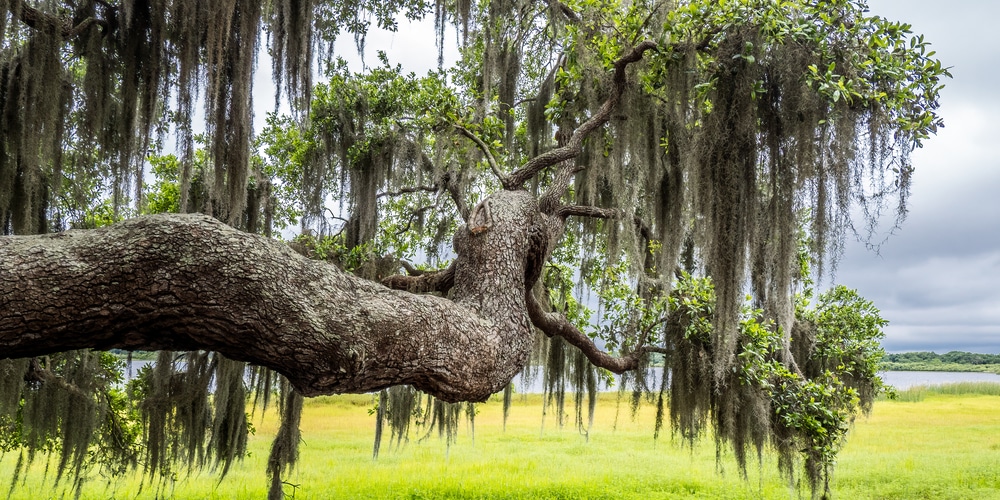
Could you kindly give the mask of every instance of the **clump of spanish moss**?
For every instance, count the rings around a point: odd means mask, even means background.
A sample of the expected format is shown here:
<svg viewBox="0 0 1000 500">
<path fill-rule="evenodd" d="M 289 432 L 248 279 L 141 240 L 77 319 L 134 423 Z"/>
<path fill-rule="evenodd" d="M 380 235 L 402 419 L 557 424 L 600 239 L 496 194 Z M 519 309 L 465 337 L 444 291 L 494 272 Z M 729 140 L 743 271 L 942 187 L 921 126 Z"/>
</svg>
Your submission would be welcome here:
<svg viewBox="0 0 1000 500">
<path fill-rule="evenodd" d="M 373 457 L 377 458 L 381 449 L 382 429 L 387 423 L 391 431 L 389 443 L 397 449 L 405 443 L 409 442 L 409 431 L 414 424 L 425 433 L 418 440 L 423 441 L 436 432 L 439 438 L 444 439 L 449 449 L 451 445 L 456 442 L 460 425 L 464 419 L 468 424 L 470 435 L 474 443 L 476 406 L 472 403 L 448 403 L 421 392 L 409 386 L 394 386 L 379 392 L 377 399 L 377 406 L 374 411 L 376 418 L 376 430 Z"/>
<path fill-rule="evenodd" d="M 20 406 L 20 397 L 25 381 L 24 375 L 28 372 L 30 359 L 5 359 L 0 361 L 0 421 L 4 427 L 5 433 L 11 431 Z M 6 447 L 2 451 L 9 451 Z"/>
<path fill-rule="evenodd" d="M 73 489 L 78 491 L 87 472 L 95 470 L 111 474 L 119 474 L 136 465 L 138 452 L 135 441 L 135 429 L 129 418 L 129 408 L 119 392 L 121 363 L 110 354 L 85 351 L 61 353 L 40 358 L 0 361 L 0 372 L 3 376 L 0 404 L 0 453 L 17 451 L 18 458 L 10 486 L 12 490 L 20 483 L 21 475 L 36 459 L 38 453 L 56 455 L 55 485 L 67 477 Z M 102 446 L 95 450 L 92 445 L 98 436 L 102 436 Z"/>
<path fill-rule="evenodd" d="M 762 309 L 742 308 L 733 354 L 716 357 L 711 339 L 716 298 L 711 281 L 684 275 L 672 292 L 671 305 L 672 320 L 666 324 L 667 361 L 671 367 L 669 390 L 671 426 L 689 444 L 711 427 L 719 455 L 724 448 L 730 448 L 744 476 L 751 451 L 760 459 L 768 444 L 778 453 L 779 468 L 792 479 L 800 466 L 813 494 L 827 494 L 835 456 L 844 442 L 849 425 L 858 413 L 870 411 L 874 397 L 883 389 L 876 370 L 883 351 L 878 344 L 885 324 L 874 307 L 851 290 L 839 286 L 819 296 L 814 310 L 800 303 L 796 315 L 791 362 L 787 361 L 784 337 L 774 321 L 766 320 Z M 714 364 L 722 362 L 733 367 L 719 380 Z"/>
<path fill-rule="evenodd" d="M 297 461 L 301 433 L 299 428 L 304 398 L 290 386 L 286 379 L 282 378 L 280 387 L 281 397 L 278 408 L 281 420 L 280 426 L 272 444 L 267 463 L 267 473 L 270 478 L 269 499 L 276 500 L 284 498 L 281 475 L 292 469 Z"/>
<path fill-rule="evenodd" d="M 420 416 L 423 412 L 421 405 L 424 395 L 410 386 L 394 386 L 379 392 L 376 413 L 376 431 L 373 457 L 377 458 L 381 447 L 382 435 L 382 427 L 387 423 L 391 432 L 389 440 L 390 447 L 394 444 L 397 449 L 404 443 L 409 441 L 409 430 L 414 418 Z"/>
<path fill-rule="evenodd" d="M 267 31 L 277 87 L 298 112 L 308 109 L 312 92 L 313 50 L 320 37 L 335 38 L 337 31 L 313 30 L 318 12 L 328 24 L 329 10 L 308 1 L 263 2 L 252 0 L 216 4 L 190 0 L 113 3 L 91 0 L 64 5 L 60 2 L 4 2 L 0 20 L 0 122 L 0 223 L 5 233 L 29 234 L 47 229 L 54 207 L 49 205 L 75 176 L 96 163 L 108 183 L 98 187 L 110 194 L 116 215 L 130 203 L 141 208 L 141 179 L 146 154 L 173 123 L 183 164 L 181 198 L 182 211 L 205 211 L 233 224 L 243 212 L 250 165 L 253 75 L 261 37 Z M 211 179 L 211 198 L 195 205 L 188 190 L 195 175 L 194 118 L 199 99 L 204 106 L 208 158 L 206 179 Z M 364 29 L 367 6 L 338 13 L 335 22 L 344 22 L 350 30 Z M 72 193 L 77 204 L 90 194 Z"/>
<path fill-rule="evenodd" d="M 550 407 L 554 406 L 556 424 L 560 427 L 564 425 L 565 413 L 566 383 L 567 370 L 566 355 L 572 349 L 561 337 L 555 337 L 550 339 L 546 350 L 547 354 L 544 373 L 544 390 L 543 421 L 544 426 L 544 417 L 549 411 Z"/>
</svg>

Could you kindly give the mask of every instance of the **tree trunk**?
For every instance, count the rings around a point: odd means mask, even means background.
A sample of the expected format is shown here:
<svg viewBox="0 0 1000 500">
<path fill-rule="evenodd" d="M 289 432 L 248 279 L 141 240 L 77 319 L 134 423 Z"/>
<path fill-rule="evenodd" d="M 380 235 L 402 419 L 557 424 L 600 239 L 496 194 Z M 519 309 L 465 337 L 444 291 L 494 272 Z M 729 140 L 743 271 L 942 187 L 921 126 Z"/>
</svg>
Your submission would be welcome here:
<svg viewBox="0 0 1000 500">
<path fill-rule="evenodd" d="M 534 332 L 525 311 L 525 281 L 532 281 L 548 237 L 534 198 L 524 191 L 495 193 L 478 206 L 470 226 L 459 228 L 454 239 L 457 255 L 452 299 L 401 292 L 354 276 L 325 263 L 307 260 L 279 242 L 243 233 L 203 215 L 157 215 L 130 220 L 106 228 L 38 236 L 0 237 L 0 358 L 28 357 L 81 348 L 143 350 L 208 350 L 277 370 L 305 395 L 371 391 L 406 383 L 447 401 L 479 401 L 504 388 L 527 360 Z"/>
</svg>

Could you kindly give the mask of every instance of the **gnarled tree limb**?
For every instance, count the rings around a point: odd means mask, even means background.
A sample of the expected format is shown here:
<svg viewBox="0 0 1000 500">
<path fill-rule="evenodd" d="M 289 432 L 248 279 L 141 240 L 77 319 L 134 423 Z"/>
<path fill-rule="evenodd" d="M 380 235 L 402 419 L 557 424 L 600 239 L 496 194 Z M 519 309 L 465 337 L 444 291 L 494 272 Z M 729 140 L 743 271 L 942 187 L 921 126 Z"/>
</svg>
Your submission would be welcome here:
<svg viewBox="0 0 1000 500">
<path fill-rule="evenodd" d="M 539 203 L 540 210 L 544 213 L 553 214 L 559 205 L 560 200 L 567 190 L 574 177 L 578 172 L 583 171 L 585 167 L 567 162 L 558 170 L 551 183 L 544 193 L 540 196 Z"/>
<path fill-rule="evenodd" d="M 623 211 L 619 209 L 580 205 L 564 205 L 555 209 L 553 215 L 560 217 L 565 219 L 570 216 L 577 216 L 607 219 L 622 219 Z"/>
<path fill-rule="evenodd" d="M 456 240 L 457 263 L 437 277 L 440 289 L 454 275 L 455 300 L 396 291 L 341 271 L 332 265 L 303 258 L 282 243 L 238 231 L 204 215 L 163 215 L 138 218 L 99 229 L 38 236 L 0 237 L 0 358 L 31 357 L 81 348 L 141 350 L 209 350 L 280 371 L 304 395 L 374 391 L 391 385 L 408 384 L 448 401 L 482 400 L 505 386 L 527 361 L 533 331 L 524 311 L 523 285 L 528 256 L 524 245 L 537 207 L 526 192 L 503 192 L 493 200 L 494 220 L 505 230 Z M 490 257 L 494 251 L 504 252 L 505 261 Z"/>
<path fill-rule="evenodd" d="M 593 365 L 619 374 L 638 368 L 641 360 L 649 352 L 665 353 L 663 349 L 652 346 L 644 345 L 640 341 L 640 347 L 630 353 L 623 356 L 614 356 L 599 349 L 589 337 L 577 328 L 563 315 L 553 312 L 546 312 L 536 298 L 528 291 L 526 302 L 529 317 L 534 325 L 547 335 L 560 337 L 579 349 Z"/>
<path fill-rule="evenodd" d="M 406 262 L 401 263 L 409 275 L 395 275 L 384 278 L 382 284 L 392 289 L 408 291 L 412 293 L 427 293 L 436 292 L 445 296 L 454 285 L 455 271 L 454 261 L 448 268 L 437 271 L 422 271 L 412 267 Z"/>
</svg>

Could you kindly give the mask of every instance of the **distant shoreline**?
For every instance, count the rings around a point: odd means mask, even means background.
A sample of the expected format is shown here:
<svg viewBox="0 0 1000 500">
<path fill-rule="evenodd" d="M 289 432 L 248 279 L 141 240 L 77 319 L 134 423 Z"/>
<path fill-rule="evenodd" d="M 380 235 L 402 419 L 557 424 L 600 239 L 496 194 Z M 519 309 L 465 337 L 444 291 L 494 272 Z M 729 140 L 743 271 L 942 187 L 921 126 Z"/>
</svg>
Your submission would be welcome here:
<svg viewBox="0 0 1000 500">
<path fill-rule="evenodd" d="M 883 362 L 880 366 L 880 371 L 924 371 L 947 372 L 965 372 L 988 373 L 1000 374 L 1000 364 L 973 365 L 969 364 L 947 363 L 911 363 Z"/>
<path fill-rule="evenodd" d="M 885 354 L 879 368 L 886 371 L 932 371 L 1000 373 L 1000 354 L 994 354 L 974 353 L 958 351 L 953 351 L 943 354 L 939 354 L 932 352 L 912 352 Z"/>
</svg>

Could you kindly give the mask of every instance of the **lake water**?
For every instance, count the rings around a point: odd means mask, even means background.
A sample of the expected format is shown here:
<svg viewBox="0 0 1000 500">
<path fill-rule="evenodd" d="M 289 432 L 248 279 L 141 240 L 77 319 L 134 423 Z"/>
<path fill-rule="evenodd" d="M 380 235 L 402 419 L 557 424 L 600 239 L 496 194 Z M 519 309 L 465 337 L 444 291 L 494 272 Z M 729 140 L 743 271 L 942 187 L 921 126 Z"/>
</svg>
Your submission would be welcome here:
<svg viewBox="0 0 1000 500">
<path fill-rule="evenodd" d="M 885 383 L 894 387 L 898 390 L 905 390 L 914 386 L 922 386 L 939 385 L 962 382 L 992 382 L 1000 384 L 1000 375 L 991 373 L 975 372 L 950 372 L 928 371 L 889 371 L 880 373 Z"/>
</svg>

